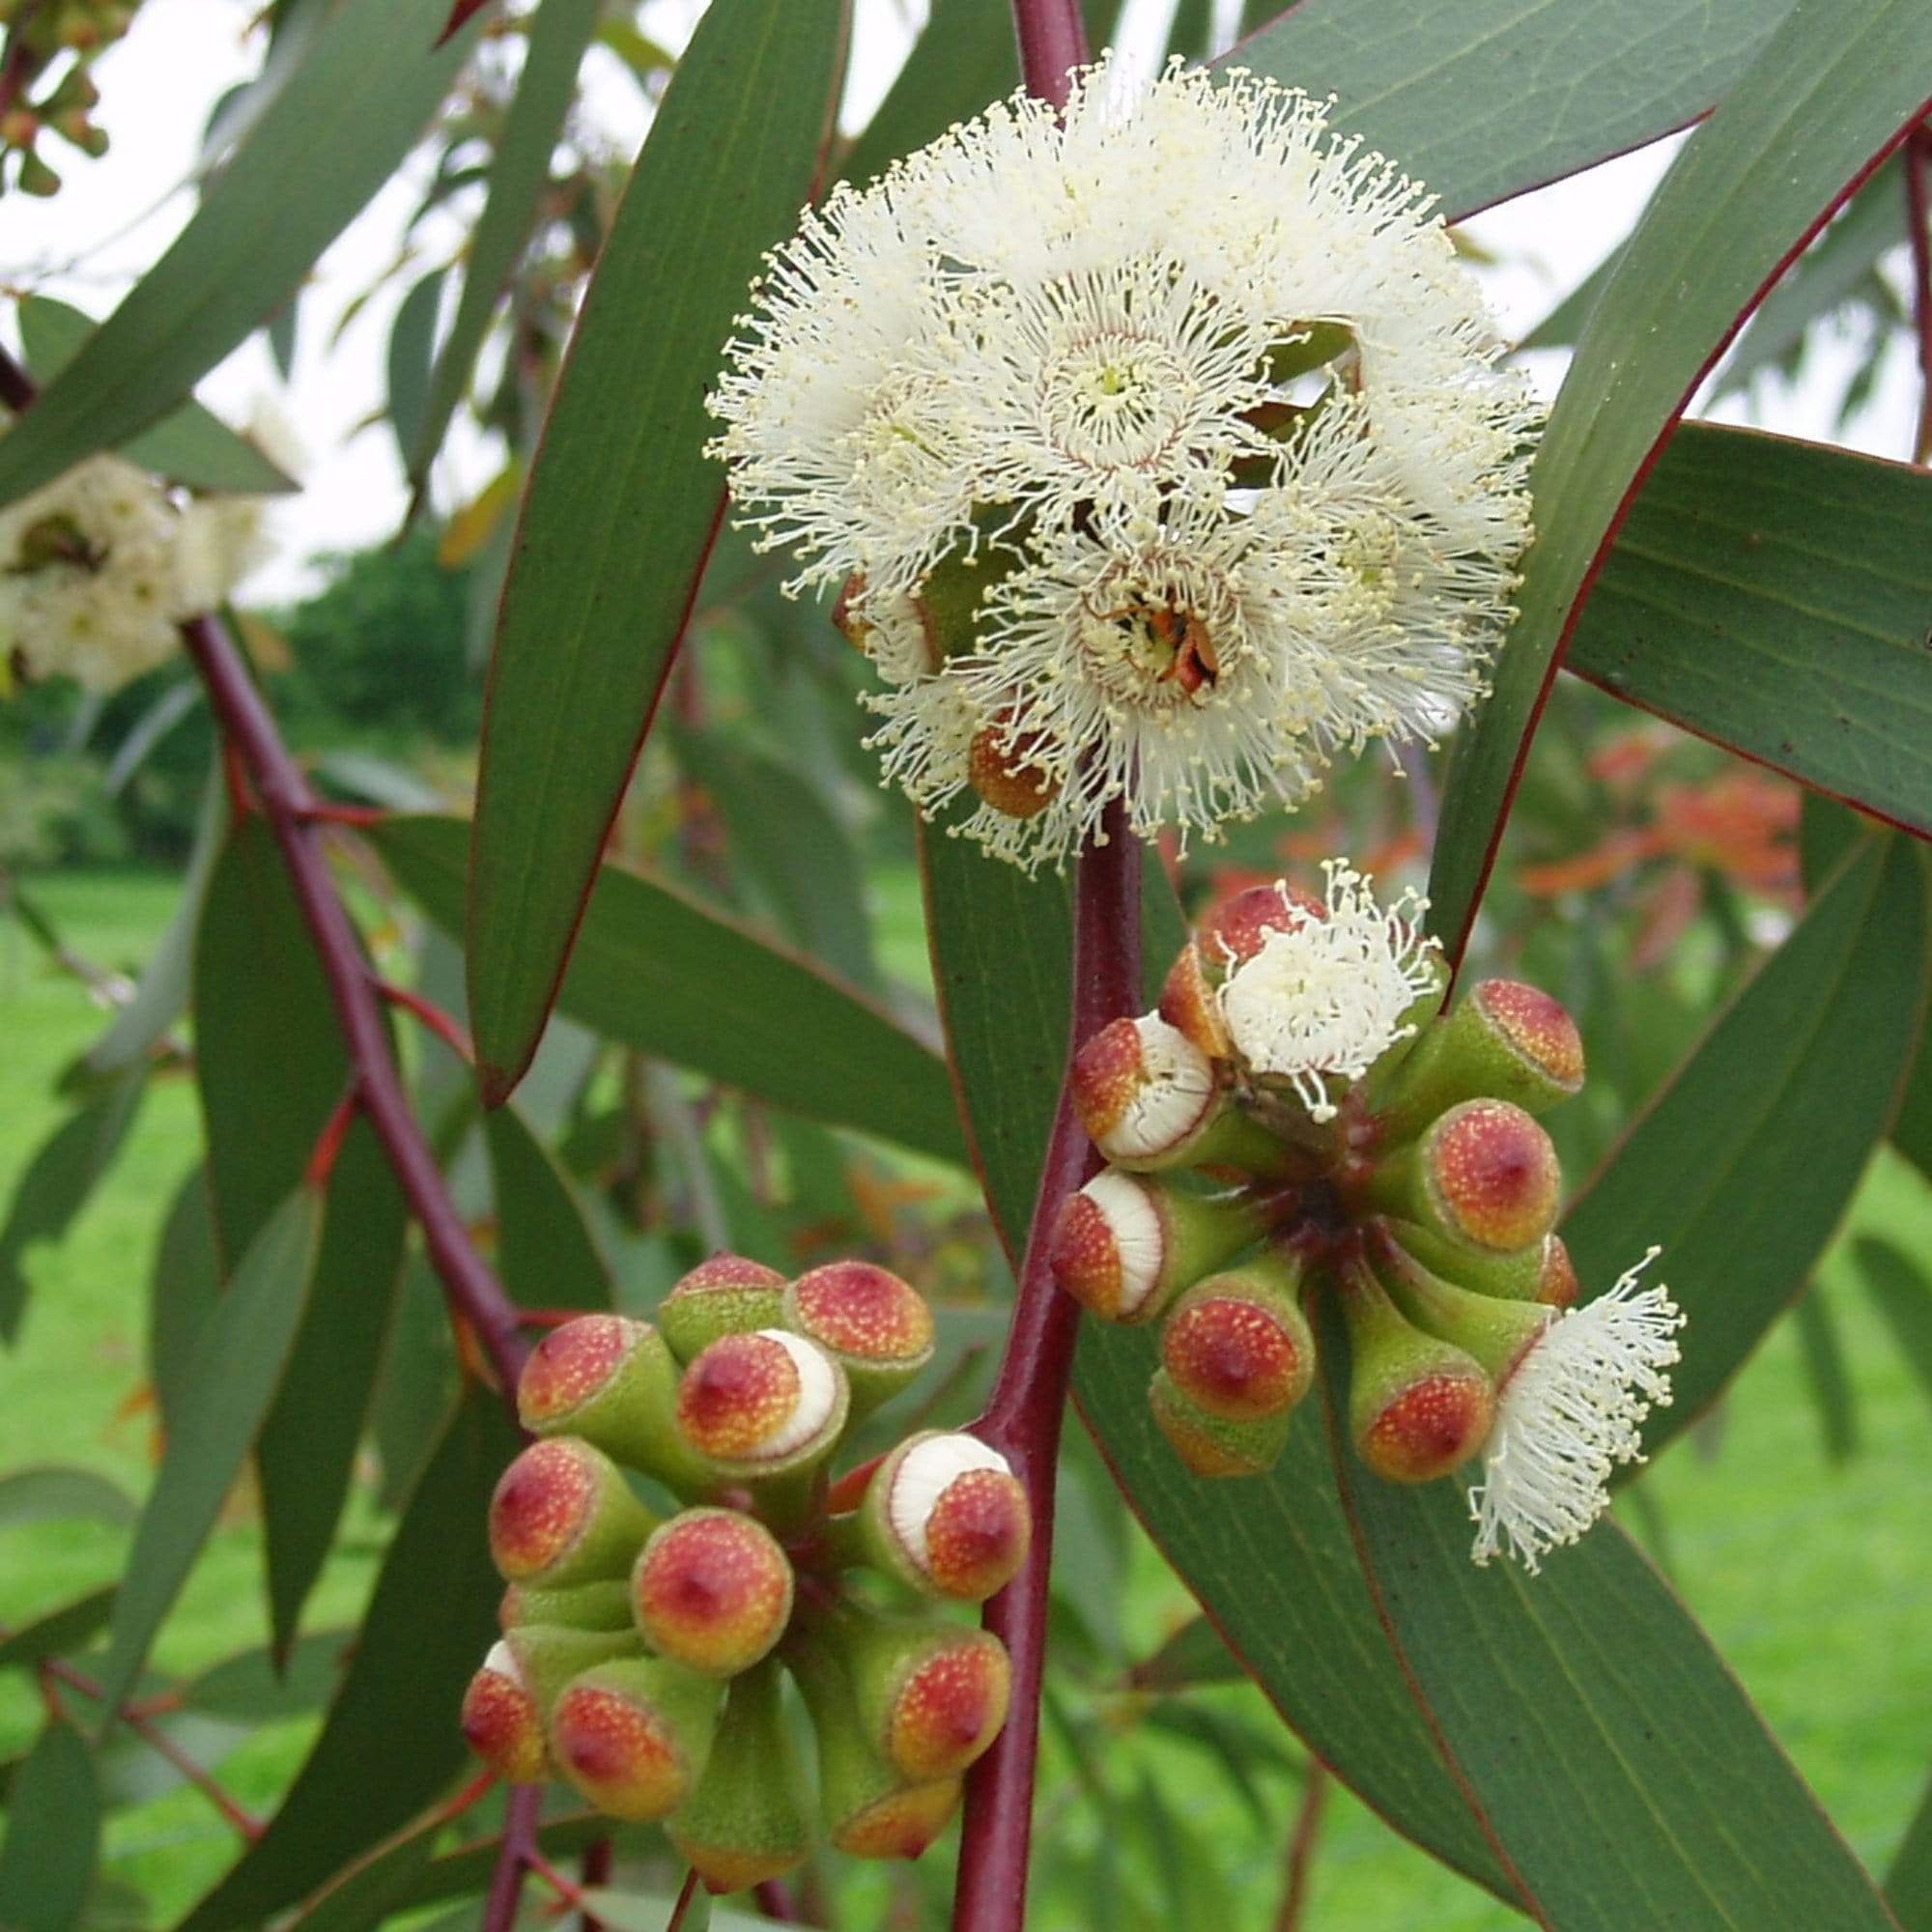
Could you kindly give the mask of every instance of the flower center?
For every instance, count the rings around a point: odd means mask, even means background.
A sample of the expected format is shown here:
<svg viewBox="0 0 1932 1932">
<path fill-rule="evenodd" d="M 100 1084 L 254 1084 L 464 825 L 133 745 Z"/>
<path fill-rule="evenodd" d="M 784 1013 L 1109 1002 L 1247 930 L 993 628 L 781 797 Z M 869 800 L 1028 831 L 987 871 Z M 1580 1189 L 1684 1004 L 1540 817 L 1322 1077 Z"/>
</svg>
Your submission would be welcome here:
<svg viewBox="0 0 1932 1932">
<path fill-rule="evenodd" d="M 1162 343 L 1120 328 L 1071 335 L 1047 361 L 1040 378 L 1039 405 L 1047 439 L 1068 461 L 1099 470 L 1151 468 L 1164 460 L 1186 426 L 1185 402 L 1193 386 L 1179 358 Z"/>
<path fill-rule="evenodd" d="M 1151 603 L 1135 600 L 1101 614 L 1100 623 L 1110 627 L 1119 639 L 1123 658 L 1139 675 L 1140 682 L 1157 687 L 1172 686 L 1172 696 L 1189 697 L 1216 682 L 1221 668 L 1208 627 L 1200 614 L 1170 603 Z"/>
</svg>

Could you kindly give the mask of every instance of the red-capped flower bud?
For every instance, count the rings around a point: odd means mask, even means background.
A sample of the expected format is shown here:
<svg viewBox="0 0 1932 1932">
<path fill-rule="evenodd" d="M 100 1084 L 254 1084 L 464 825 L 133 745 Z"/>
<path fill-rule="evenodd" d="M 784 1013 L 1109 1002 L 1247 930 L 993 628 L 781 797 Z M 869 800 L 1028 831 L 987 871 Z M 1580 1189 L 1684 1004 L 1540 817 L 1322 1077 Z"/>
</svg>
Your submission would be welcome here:
<svg viewBox="0 0 1932 1932">
<path fill-rule="evenodd" d="M 1294 1419 L 1292 1406 L 1256 1419 L 1236 1421 L 1209 1412 L 1181 1390 L 1165 1368 L 1157 1369 L 1149 1389 L 1150 1406 L 1156 1422 L 1184 1465 L 1194 1475 L 1208 1479 L 1262 1475 L 1273 1466 L 1284 1449 Z"/>
<path fill-rule="evenodd" d="M 1211 1061 L 1224 1061 L 1234 1051 L 1213 987 L 1207 974 L 1196 940 L 1191 935 L 1165 977 L 1157 1006 L 1158 1014 Z"/>
<path fill-rule="evenodd" d="M 794 1868 L 810 1855 L 812 1828 L 810 1792 L 781 1704 L 781 1676 L 774 1659 L 754 1666 L 730 1682 L 706 1770 L 694 1792 L 668 1824 L 668 1835 L 710 1891 L 720 1894 L 751 1889 Z"/>
<path fill-rule="evenodd" d="M 1499 979 L 1480 981 L 1447 1017 L 1426 1031 L 1375 1108 L 1388 1134 L 1410 1135 L 1458 1101 L 1486 1095 L 1510 1101 L 1536 1115 L 1579 1093 L 1584 1079 L 1584 1049 L 1574 1020 L 1558 1001 L 1534 986 Z"/>
<path fill-rule="evenodd" d="M 688 1452 L 673 1424 L 678 1367 L 663 1336 L 649 1323 L 609 1313 L 581 1316 L 551 1330 L 531 1352 L 518 1385 L 519 1419 L 536 1435 L 579 1435 L 626 1464 L 653 1476 L 681 1495 L 703 1493 L 711 1473 Z"/>
<path fill-rule="evenodd" d="M 560 1771 L 595 1808 L 614 1818 L 645 1822 L 667 1816 L 689 1798 L 705 1773 L 717 1722 L 721 1687 L 666 1659 L 641 1659 L 603 1664 L 586 1671 L 564 1688 L 553 1708 L 550 1729 L 553 1755 Z"/>
<path fill-rule="evenodd" d="M 1340 1265 L 1335 1273 L 1350 1336 L 1350 1425 L 1358 1456 L 1377 1474 L 1390 1481 L 1422 1483 L 1446 1474 L 1479 1451 L 1494 1421 L 1495 1398 L 1492 1378 L 1466 1350 L 1419 1331 L 1406 1320 L 1365 1264 L 1355 1257 Z"/>
<path fill-rule="evenodd" d="M 547 1752 L 543 1722 L 535 1698 L 526 1686 L 509 1647 L 501 1641 L 493 1646 L 465 1694 L 461 1717 L 462 1731 L 471 1749 L 483 1763 L 509 1782 L 533 1783 L 547 1776 Z"/>
<path fill-rule="evenodd" d="M 658 1520 L 634 1497 L 617 1467 L 601 1451 L 576 1437 L 556 1437 L 531 1444 L 513 1461 L 497 1483 L 490 1508 L 489 1532 L 493 1558 L 505 1580 L 557 1588 L 624 1575 Z"/>
<path fill-rule="evenodd" d="M 827 1528 L 836 1554 L 850 1563 L 873 1565 L 923 1595 L 977 1604 L 1003 1587 L 1019 1569 L 1029 1545 L 1032 1521 L 1025 1492 L 1003 1454 L 965 1434 L 923 1432 L 908 1438 L 883 1458 L 853 1516 L 833 1518 Z"/>
<path fill-rule="evenodd" d="M 724 1334 L 747 1333 L 781 1324 L 785 1277 L 767 1265 L 738 1255 L 720 1253 L 696 1266 L 671 1287 L 657 1309 L 657 1321 L 669 1347 L 680 1360 L 688 1363 L 704 1348 Z"/>
<path fill-rule="evenodd" d="M 1555 1221 L 1561 1187 L 1560 1166 L 1548 1135 L 1526 1112 L 1507 1101 L 1481 1099 L 1463 1102 L 1437 1119 L 1419 1139 L 1395 1151 L 1375 1172 L 1366 1189 L 1374 1205 L 1480 1250 L 1507 1254 L 1540 1244 Z"/>
<path fill-rule="evenodd" d="M 1065 1202 L 1050 1241 L 1049 1260 L 1057 1284 L 1097 1316 L 1124 1323 L 1156 1319 L 1181 1291 L 1260 1240 L 1280 1202 L 1248 1194 L 1204 1194 L 1161 1177 L 1129 1175 L 1110 1167 L 1095 1177 Z"/>
<path fill-rule="evenodd" d="M 968 781 L 979 797 L 1000 813 L 1022 820 L 1035 816 L 1048 809 L 1061 789 L 1062 779 L 1039 762 L 1041 752 L 1048 742 L 1040 732 L 1013 732 L 1010 727 L 998 722 L 975 734 L 968 749 Z"/>
<path fill-rule="evenodd" d="M 781 1321 L 819 1346 L 843 1368 L 850 1387 L 853 1416 L 862 1416 L 908 1385 L 932 1359 L 935 1330 L 931 1309 L 918 1291 L 892 1271 L 860 1260 L 827 1264 L 803 1274 L 785 1291 Z"/>
<path fill-rule="evenodd" d="M 1255 1422 L 1292 1409 L 1307 1393 L 1316 1364 L 1313 1337 L 1299 1301 L 1302 1268 L 1293 1256 L 1270 1253 L 1239 1269 L 1209 1276 L 1184 1293 L 1165 1320 L 1161 1334 L 1161 1363 L 1176 1389 L 1206 1412 L 1231 1422 Z"/>
<path fill-rule="evenodd" d="M 1539 1302 L 1559 1308 L 1569 1306 L 1576 1298 L 1579 1288 L 1566 1246 L 1555 1233 L 1515 1253 L 1501 1254 L 1480 1250 L 1409 1222 L 1385 1222 L 1379 1217 L 1364 1226 L 1369 1230 L 1385 1228 L 1389 1236 L 1431 1271 L 1466 1290 L 1506 1299 Z"/>
<path fill-rule="evenodd" d="M 505 1589 L 498 1609 L 498 1627 L 506 1631 L 521 1625 L 561 1626 L 590 1631 L 628 1632 L 634 1627 L 629 1585 L 618 1578 L 605 1578 L 578 1585 L 549 1589 L 512 1582 Z"/>
<path fill-rule="evenodd" d="M 599 1664 L 640 1656 L 642 1644 L 634 1627 L 621 1632 L 589 1632 L 561 1626 L 523 1625 L 512 1628 L 503 1639 L 522 1682 L 546 1720 L 563 1688 L 582 1673 Z"/>
<path fill-rule="evenodd" d="M 655 1529 L 639 1557 L 631 1579 L 637 1625 L 653 1650 L 707 1676 L 731 1677 L 749 1668 L 771 1651 L 790 1619 L 795 1583 L 791 1562 L 765 1525 L 742 1513 L 723 1508 L 687 1510 Z"/>
<path fill-rule="evenodd" d="M 677 1395 L 677 1422 L 688 1444 L 722 1470 L 750 1479 L 783 1475 L 815 1465 L 833 1450 L 849 1417 L 849 1391 L 843 1370 L 814 1343 L 778 1328 L 723 1336 L 700 1351 L 686 1371 Z"/>
<path fill-rule="evenodd" d="M 821 1811 L 828 1837 L 837 1849 L 867 1859 L 917 1859 L 945 1827 L 957 1805 L 962 1787 L 956 1777 L 911 1783 L 890 1765 L 867 1734 L 850 1684 L 836 1656 L 820 1642 L 795 1632 L 787 1640 L 783 1657 L 804 1695 L 817 1742 Z"/>
</svg>

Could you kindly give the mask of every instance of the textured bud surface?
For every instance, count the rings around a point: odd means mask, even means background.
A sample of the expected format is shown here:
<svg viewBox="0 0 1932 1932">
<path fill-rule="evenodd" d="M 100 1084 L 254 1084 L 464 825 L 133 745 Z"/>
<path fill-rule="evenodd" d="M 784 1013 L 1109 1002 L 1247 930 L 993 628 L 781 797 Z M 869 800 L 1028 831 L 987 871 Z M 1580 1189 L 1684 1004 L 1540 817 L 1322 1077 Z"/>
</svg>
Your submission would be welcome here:
<svg viewBox="0 0 1932 1932">
<path fill-rule="evenodd" d="M 680 1357 L 688 1360 L 723 1334 L 749 1332 L 773 1325 L 779 1320 L 785 1280 L 778 1271 L 748 1258 L 721 1252 L 686 1273 L 667 1293 L 656 1315 L 668 1342 Z"/>
<path fill-rule="evenodd" d="M 1214 1068 L 1205 1053 L 1158 1014 L 1118 1019 L 1089 1039 L 1073 1060 L 1071 1092 L 1085 1130 L 1108 1159 L 1127 1164 L 1157 1158 L 1186 1142 L 1214 1113 L 1219 1096 Z"/>
<path fill-rule="evenodd" d="M 956 1778 L 910 1786 L 877 1800 L 834 1826 L 829 1835 L 835 1847 L 852 1856 L 871 1860 L 917 1859 L 944 1830 L 959 1803 L 963 1788 Z"/>
<path fill-rule="evenodd" d="M 1004 1456 L 974 1437 L 959 1433 L 915 1438 L 890 1471 L 884 1510 L 892 1534 L 909 1565 L 938 1593 L 964 1601 L 980 1602 L 1009 1581 L 1024 1558 L 1031 1531 L 1026 1496 Z"/>
<path fill-rule="evenodd" d="M 616 1315 L 593 1314 L 575 1319 L 550 1331 L 530 1353 L 518 1385 L 519 1415 L 526 1428 L 536 1433 L 549 1433 L 603 1389 L 622 1366 L 631 1350 L 651 1331 L 648 1324 Z"/>
<path fill-rule="evenodd" d="M 546 1774 L 546 1748 L 542 1717 L 508 1646 L 500 1642 L 493 1646 L 465 1694 L 460 1723 L 467 1742 L 478 1758 L 509 1782 L 535 1782 Z"/>
<path fill-rule="evenodd" d="M 1215 1293 L 1212 1279 L 1191 1291 L 1163 1325 L 1160 1359 L 1176 1385 L 1208 1412 L 1236 1421 L 1256 1420 L 1293 1406 L 1306 1393 L 1313 1372 L 1313 1354 L 1305 1323 L 1239 1293 Z"/>
<path fill-rule="evenodd" d="M 654 1649 L 706 1675 L 730 1676 L 747 1669 L 772 1650 L 791 1613 L 795 1583 L 791 1564 L 771 1532 L 751 1517 L 726 1509 L 700 1508 L 684 1512 L 653 1532 L 639 1559 L 631 1583 L 638 1626 Z"/>
<path fill-rule="evenodd" d="M 559 1698 L 553 1719 L 553 1740 L 559 1761 L 574 1783 L 597 1809 L 616 1818 L 648 1821 L 666 1816 L 684 1799 L 691 1775 L 672 1736 L 655 1712 L 614 1690 L 580 1685 L 569 1687 Z"/>
<path fill-rule="evenodd" d="M 687 1440 L 701 1453 L 724 1461 L 776 1463 L 810 1443 L 832 1420 L 840 1395 L 837 1371 L 824 1352 L 810 1342 L 778 1329 L 766 1329 L 744 1335 L 726 1335 L 707 1346 L 692 1363 L 679 1386 L 676 1416 Z"/>
<path fill-rule="evenodd" d="M 1475 1454 L 1489 1435 L 1494 1418 L 1494 1395 L 1487 1378 L 1472 1362 L 1467 1369 L 1427 1374 L 1407 1385 L 1380 1407 L 1357 1433 L 1357 1449 L 1364 1463 L 1376 1473 L 1390 1481 L 1420 1484 L 1446 1474 Z"/>
<path fill-rule="evenodd" d="M 1006 1720 L 1010 1692 L 1010 1665 L 1000 1639 L 982 1632 L 961 1631 L 955 1639 L 941 1645 L 907 1672 L 892 1706 L 886 1741 L 886 1756 L 904 1776 L 919 1782 L 958 1776 L 983 1753 Z"/>
<path fill-rule="evenodd" d="M 1492 980 L 1481 982 L 1470 995 L 1502 1039 L 1536 1071 L 1570 1093 L 1579 1091 L 1585 1077 L 1582 1040 L 1572 1016 L 1558 1001 L 1539 988 L 1513 980 Z"/>
<path fill-rule="evenodd" d="M 1522 1109 L 1503 1101 L 1472 1100 L 1450 1110 L 1425 1137 L 1428 1182 L 1435 1202 L 1455 1232 L 1479 1246 L 1502 1252 L 1518 1251 L 1543 1239 L 1556 1217 L 1561 1181 L 1560 1168 L 1548 1133 Z"/>
<path fill-rule="evenodd" d="M 935 1332 L 932 1312 L 923 1297 L 897 1274 L 865 1261 L 828 1263 L 802 1275 L 786 1293 L 786 1312 L 801 1332 L 829 1351 L 860 1363 L 898 1366 L 921 1365 L 931 1353 Z"/>
<path fill-rule="evenodd" d="M 1066 1200 L 1055 1228 L 1049 1260 L 1057 1284 L 1105 1320 L 1129 1320 L 1148 1299 L 1159 1280 L 1166 1243 L 1160 1216 L 1149 1192 L 1129 1176 L 1106 1169 Z"/>
</svg>

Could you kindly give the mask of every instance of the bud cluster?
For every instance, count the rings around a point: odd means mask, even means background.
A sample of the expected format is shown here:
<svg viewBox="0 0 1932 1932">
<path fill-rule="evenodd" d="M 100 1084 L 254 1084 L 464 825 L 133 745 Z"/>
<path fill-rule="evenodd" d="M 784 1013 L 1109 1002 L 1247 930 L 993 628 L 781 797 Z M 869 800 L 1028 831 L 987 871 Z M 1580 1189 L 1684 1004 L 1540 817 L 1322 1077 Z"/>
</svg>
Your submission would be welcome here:
<svg viewBox="0 0 1932 1932">
<path fill-rule="evenodd" d="M 90 117 L 100 98 L 86 70 L 89 62 L 128 32 L 140 0 L 0 0 L 0 30 L 4 30 L 11 67 L 23 78 L 0 119 L 0 167 L 9 155 L 18 156 L 12 181 L 22 192 L 44 197 L 58 193 L 62 179 L 36 149 L 40 136 L 48 130 L 89 157 L 98 158 L 109 148 L 108 134 Z M 70 54 L 73 57 L 44 85 L 42 71 Z"/>
<path fill-rule="evenodd" d="M 1002 1456 L 972 1435 L 924 1430 L 834 1481 L 830 1463 L 852 1423 L 912 1382 L 933 1355 L 934 1320 L 922 1295 L 891 1271 L 858 1260 L 828 1264 L 790 1281 L 753 1261 L 720 1254 L 684 1276 L 650 1323 L 616 1315 L 585 1315 L 553 1330 L 531 1355 L 518 1387 L 520 1417 L 535 1439 L 503 1473 L 490 1507 L 491 1554 L 506 1582 L 502 1633 L 466 1694 L 462 1725 L 477 1755 L 513 1781 L 561 1777 L 611 1817 L 660 1820 L 712 1891 L 737 1890 L 779 1875 L 806 1858 L 817 1828 L 839 1849 L 867 1858 L 916 1858 L 952 1816 L 965 1770 L 988 1747 L 1006 1719 L 1009 1663 L 999 1638 L 937 1613 L 937 1605 L 977 1604 L 1006 1585 L 1023 1561 L 1031 1532 L 1026 1493 Z M 783 1686 L 791 1678 L 817 1747 L 816 1800 L 798 1752 Z M 911 1603 L 889 1612 L 849 1587 L 855 1570 L 888 1578 Z M 663 1518 L 641 1501 L 626 1471 L 650 1478 L 682 1505 Z"/>
<path fill-rule="evenodd" d="M 1638 1426 L 1652 1404 L 1665 1403 L 1681 1315 L 1661 1288 L 1634 1293 L 1633 1274 L 1587 1308 L 1555 1224 L 1563 1183 L 1555 1149 L 1536 1117 L 1581 1089 L 1584 1052 L 1573 1019 L 1549 995 L 1511 980 L 1482 980 L 1443 1014 L 1448 974 L 1410 899 L 1378 909 L 1360 874 L 1332 861 L 1320 897 L 1280 883 L 1237 893 L 1207 917 L 1168 973 L 1156 1011 L 1116 1021 L 1084 1043 L 1070 1076 L 1081 1122 L 1109 1165 L 1065 1203 L 1052 1238 L 1058 1284 L 1105 1320 L 1158 1324 L 1160 1358 L 1149 1395 L 1155 1420 L 1189 1469 L 1205 1477 L 1262 1474 L 1278 1460 L 1316 1366 L 1308 1304 L 1325 1293 L 1341 1307 L 1349 1337 L 1349 1429 L 1358 1457 L 1377 1476 L 1429 1482 L 1483 1456 L 1485 1480 L 1470 1492 L 1480 1562 L 1507 1544 L 1533 1571 L 1544 1549 L 1575 1540 L 1605 1509 L 1613 1466 L 1641 1455 Z"/>
</svg>

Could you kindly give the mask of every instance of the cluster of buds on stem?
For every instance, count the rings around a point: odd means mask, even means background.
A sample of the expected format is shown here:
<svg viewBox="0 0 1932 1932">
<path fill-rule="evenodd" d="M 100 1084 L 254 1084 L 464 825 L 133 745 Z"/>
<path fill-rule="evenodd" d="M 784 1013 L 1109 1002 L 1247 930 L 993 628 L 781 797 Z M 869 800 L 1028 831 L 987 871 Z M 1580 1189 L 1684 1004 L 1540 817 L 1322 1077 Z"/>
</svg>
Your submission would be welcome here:
<svg viewBox="0 0 1932 1932">
<path fill-rule="evenodd" d="M 999 1639 L 941 1613 L 941 1605 L 979 1604 L 1014 1576 L 1030 1541 L 1027 1496 L 1003 1457 L 968 1434 L 918 1431 L 877 1460 L 833 1478 L 830 1463 L 852 1423 L 908 1385 L 932 1358 L 934 1320 L 921 1294 L 891 1271 L 858 1260 L 829 1264 L 790 1281 L 753 1261 L 721 1254 L 683 1277 L 661 1305 L 657 1325 L 616 1315 L 584 1315 L 554 1330 L 532 1353 L 518 1388 L 520 1418 L 536 1438 L 504 1472 L 490 1508 L 490 1548 L 506 1584 L 501 1636 L 469 1688 L 462 1725 L 477 1755 L 513 1781 L 563 1777 L 599 1810 L 624 1820 L 659 1820 L 713 1892 L 753 1887 L 801 1862 L 819 1829 L 836 1848 L 866 1858 L 916 1858 L 958 1806 L 963 1773 L 989 1746 L 1007 1717 L 1009 1664 Z M 632 1476 L 646 1478 L 681 1505 L 663 1515 L 641 1497 Z M 798 1747 L 806 1731 L 816 1740 L 816 1798 Z"/>
<path fill-rule="evenodd" d="M 1581 1089 L 1583 1046 L 1572 1018 L 1549 995 L 1511 980 L 1479 981 L 1444 1015 L 1448 973 L 1411 897 L 1378 908 L 1364 878 L 1337 860 L 1319 897 L 1280 883 L 1238 893 L 1208 915 L 1172 966 L 1156 1011 L 1113 1022 L 1082 1046 L 1071 1076 L 1081 1121 L 1109 1165 L 1064 1206 L 1051 1254 L 1060 1287 L 1110 1321 L 1159 1324 L 1160 1360 L 1149 1396 L 1158 1425 L 1188 1467 L 1204 1477 L 1262 1474 L 1278 1460 L 1316 1366 L 1308 1306 L 1324 1293 L 1340 1307 L 1349 1336 L 1349 1429 L 1357 1456 L 1379 1478 L 1434 1481 L 1482 1457 L 1483 1479 L 1470 1492 L 1479 1563 L 1507 1546 L 1533 1571 L 1543 1551 L 1577 1538 L 1603 1513 L 1613 1467 L 1640 1456 L 1639 1425 L 1652 1405 L 1665 1403 L 1682 1316 L 1661 1287 L 1637 1293 L 1634 1273 L 1580 1309 L 1577 1279 L 1555 1226 L 1563 1183 L 1555 1149 L 1536 1117 Z"/>
<path fill-rule="evenodd" d="M 59 191 L 62 179 L 36 149 L 42 133 L 49 131 L 89 157 L 98 158 L 109 148 L 108 134 L 90 117 L 100 98 L 86 69 L 95 57 L 128 32 L 140 0 L 0 0 L 0 29 L 5 29 L 5 53 L 0 59 L 0 170 L 10 156 L 18 157 L 11 172 L 13 185 L 29 194 L 48 197 Z"/>
</svg>

